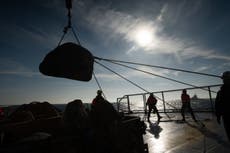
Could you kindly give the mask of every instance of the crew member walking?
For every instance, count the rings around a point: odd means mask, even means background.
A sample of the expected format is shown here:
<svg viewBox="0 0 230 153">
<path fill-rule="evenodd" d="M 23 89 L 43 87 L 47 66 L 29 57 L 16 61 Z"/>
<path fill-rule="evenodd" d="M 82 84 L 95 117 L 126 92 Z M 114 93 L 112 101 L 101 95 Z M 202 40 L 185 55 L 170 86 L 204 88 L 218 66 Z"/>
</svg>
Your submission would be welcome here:
<svg viewBox="0 0 230 153">
<path fill-rule="evenodd" d="M 156 112 L 158 119 L 158 123 L 162 117 L 160 116 L 158 110 L 156 106 L 157 100 L 154 96 L 153 93 L 150 93 L 150 96 L 148 97 L 146 105 L 148 106 L 148 114 L 147 119 L 148 117 L 148 122 L 150 122 L 150 116 L 152 109 L 155 114 Z"/>
<path fill-rule="evenodd" d="M 186 89 L 185 88 L 182 92 L 181 97 L 182 104 L 181 113 L 182 117 L 182 121 L 185 121 L 185 116 L 184 112 L 185 114 L 185 109 L 189 109 L 188 110 L 191 114 L 192 117 L 194 121 L 197 121 L 194 115 L 193 111 L 191 107 L 190 101 L 190 97 L 187 93 Z"/>
</svg>

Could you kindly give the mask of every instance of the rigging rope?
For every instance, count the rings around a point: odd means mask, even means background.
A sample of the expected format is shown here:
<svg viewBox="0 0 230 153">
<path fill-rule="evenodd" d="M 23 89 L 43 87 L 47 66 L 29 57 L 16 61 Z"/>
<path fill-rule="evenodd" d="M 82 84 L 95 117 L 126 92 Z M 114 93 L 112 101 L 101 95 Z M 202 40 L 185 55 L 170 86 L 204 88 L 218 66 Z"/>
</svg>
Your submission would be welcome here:
<svg viewBox="0 0 230 153">
<path fill-rule="evenodd" d="M 103 67 L 108 70 L 112 72 L 122 78 L 129 82 L 135 86 L 148 93 L 150 92 L 148 91 L 137 84 L 129 80 L 120 74 L 116 72 L 104 65 L 97 61 L 95 61 L 95 62 Z"/>
<path fill-rule="evenodd" d="M 58 46 L 60 46 L 62 41 L 63 41 L 64 38 L 67 32 L 67 29 L 66 31 L 64 27 L 62 38 L 61 36 L 61 38 L 58 44 Z"/>
<path fill-rule="evenodd" d="M 80 46 L 81 46 L 80 40 L 79 37 L 75 31 L 73 27 L 71 27 L 73 33 L 75 38 Z"/>
<path fill-rule="evenodd" d="M 150 92 L 140 86 L 133 82 L 123 76 L 116 72 L 104 65 L 97 61 L 94 62 L 100 65 L 106 69 L 117 75 L 130 83 L 144 91 L 148 93 L 150 93 Z M 166 102 L 164 103 L 175 109 L 179 109 L 174 106 Z M 155 97 L 163 102 L 163 100 L 157 96 L 155 95 L 154 94 Z"/>
<path fill-rule="evenodd" d="M 102 58 L 98 57 L 94 57 L 94 58 L 99 60 L 110 61 L 122 63 L 131 64 L 145 66 L 149 67 L 153 67 L 158 68 L 171 70 L 183 72 L 196 74 L 208 76 L 213 77 L 221 78 L 221 76 L 210 74 L 198 72 L 191 71 L 182 69 L 173 68 L 169 67 L 165 67 L 156 65 L 142 64 L 143 63 L 130 62 L 118 60 L 110 59 Z"/>
<path fill-rule="evenodd" d="M 175 82 L 190 86 L 193 87 L 198 88 L 200 87 L 191 84 L 180 81 L 166 77 L 156 74 L 146 71 L 142 70 L 129 66 L 122 64 L 112 61 L 108 61 L 106 62 L 111 62 L 111 63 L 119 65 L 125 67 L 138 71 L 148 74 L 156 76 L 162 78 Z M 210 90 L 203 88 L 199 88 L 206 91 L 208 91 Z M 211 91 L 211 92 L 216 93 L 215 91 Z"/>
<path fill-rule="evenodd" d="M 101 91 L 103 91 L 100 84 L 94 72 L 93 73 L 94 79 L 95 79 L 98 86 Z M 106 97 L 104 93 L 105 92 L 102 92 L 103 95 L 106 100 Z"/>
</svg>

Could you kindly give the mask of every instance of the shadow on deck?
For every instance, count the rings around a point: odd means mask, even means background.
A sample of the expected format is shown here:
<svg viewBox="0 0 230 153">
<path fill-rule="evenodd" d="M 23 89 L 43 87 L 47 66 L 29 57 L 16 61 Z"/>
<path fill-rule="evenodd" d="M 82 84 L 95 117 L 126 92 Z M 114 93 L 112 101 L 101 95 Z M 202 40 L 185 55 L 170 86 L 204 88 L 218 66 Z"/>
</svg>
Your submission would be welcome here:
<svg viewBox="0 0 230 153">
<path fill-rule="evenodd" d="M 163 117 L 158 125 L 155 115 L 151 118 L 151 122 L 147 122 L 144 116 L 140 116 L 144 119 L 147 126 L 146 133 L 144 136 L 144 140 L 148 145 L 149 153 L 218 153 L 226 153 L 230 152 L 230 143 L 227 139 L 224 129 L 222 125 L 221 126 L 217 124 L 215 116 L 209 113 L 202 113 L 196 114 L 198 122 L 194 122 L 189 115 L 186 118 L 186 122 L 181 122 L 181 115 L 178 113 L 174 114 L 161 114 Z"/>
</svg>

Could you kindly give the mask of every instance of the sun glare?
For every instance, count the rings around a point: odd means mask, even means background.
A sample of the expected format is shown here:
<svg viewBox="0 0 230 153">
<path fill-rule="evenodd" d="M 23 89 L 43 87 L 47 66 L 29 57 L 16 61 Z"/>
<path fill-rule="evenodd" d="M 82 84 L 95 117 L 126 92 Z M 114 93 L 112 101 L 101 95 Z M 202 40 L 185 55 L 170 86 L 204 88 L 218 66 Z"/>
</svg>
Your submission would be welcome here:
<svg viewBox="0 0 230 153">
<path fill-rule="evenodd" d="M 151 33 L 150 30 L 146 29 L 139 29 L 141 30 L 137 30 L 136 36 L 136 40 L 139 45 L 144 47 L 150 44 L 151 44 L 153 38 Z"/>
</svg>

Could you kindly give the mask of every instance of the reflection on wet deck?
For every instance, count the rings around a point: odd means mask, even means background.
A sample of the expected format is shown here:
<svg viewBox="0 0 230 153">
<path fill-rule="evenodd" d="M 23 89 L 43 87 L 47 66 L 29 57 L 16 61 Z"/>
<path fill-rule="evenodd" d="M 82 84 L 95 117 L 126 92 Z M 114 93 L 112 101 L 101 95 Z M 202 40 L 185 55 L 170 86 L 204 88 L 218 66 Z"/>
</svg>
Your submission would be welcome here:
<svg viewBox="0 0 230 153">
<path fill-rule="evenodd" d="M 153 117 L 150 123 L 146 122 L 147 128 L 144 137 L 145 142 L 149 144 L 148 145 L 149 153 L 218 153 L 230 153 L 230 142 L 228 141 L 224 131 L 224 128 L 216 123 L 215 117 L 211 114 L 199 113 L 196 117 L 201 121 L 197 123 L 192 120 L 189 115 L 186 119 L 186 122 L 180 122 L 181 117 L 180 114 L 161 114 L 163 117 L 160 123 L 158 124 L 154 121 L 157 121 L 157 118 Z"/>
</svg>

